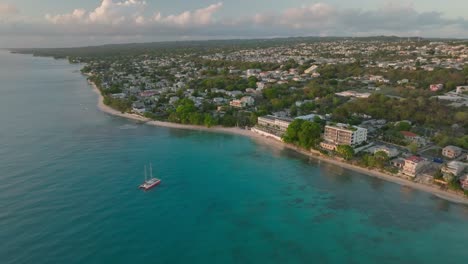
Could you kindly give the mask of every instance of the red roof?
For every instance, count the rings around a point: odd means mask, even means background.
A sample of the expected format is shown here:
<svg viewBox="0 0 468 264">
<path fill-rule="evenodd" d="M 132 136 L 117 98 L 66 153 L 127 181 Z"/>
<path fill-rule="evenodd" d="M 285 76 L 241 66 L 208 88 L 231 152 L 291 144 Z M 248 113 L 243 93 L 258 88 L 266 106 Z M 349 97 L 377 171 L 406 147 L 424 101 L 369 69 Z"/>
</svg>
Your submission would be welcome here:
<svg viewBox="0 0 468 264">
<path fill-rule="evenodd" d="M 402 131 L 400 132 L 403 136 L 408 137 L 417 137 L 418 135 L 409 131 Z"/>
<path fill-rule="evenodd" d="M 420 157 L 416 156 L 412 156 L 407 158 L 406 159 L 406 160 L 411 161 L 415 163 L 418 163 L 424 160 Z"/>
</svg>

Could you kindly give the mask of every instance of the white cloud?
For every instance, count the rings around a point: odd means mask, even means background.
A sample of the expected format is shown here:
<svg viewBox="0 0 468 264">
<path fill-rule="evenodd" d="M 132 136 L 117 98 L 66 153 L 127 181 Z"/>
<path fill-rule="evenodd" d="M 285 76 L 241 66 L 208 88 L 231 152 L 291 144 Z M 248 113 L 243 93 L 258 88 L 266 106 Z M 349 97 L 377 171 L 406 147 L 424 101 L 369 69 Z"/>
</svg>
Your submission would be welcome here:
<svg viewBox="0 0 468 264">
<path fill-rule="evenodd" d="M 176 15 L 170 15 L 166 17 L 162 17 L 161 13 L 157 13 L 154 18 L 154 22 L 160 22 L 171 25 L 186 26 L 191 25 L 195 25 L 199 26 L 202 25 L 206 25 L 214 23 L 214 17 L 213 19 L 214 14 L 222 8 L 223 3 L 219 2 L 220 3 L 210 5 L 210 6 L 192 11 L 186 11 L 180 14 Z"/>
<path fill-rule="evenodd" d="M 3 40 L 11 42 L 16 37 L 35 36 L 49 38 L 67 38 L 81 41 L 73 45 L 84 45 L 88 43 L 111 42 L 117 40 L 121 42 L 176 40 L 182 36 L 186 39 L 240 38 L 302 36 L 354 36 L 389 35 L 435 37 L 449 37 L 468 38 L 468 20 L 461 18 L 446 18 L 441 12 L 420 12 L 412 5 L 389 2 L 381 7 L 374 9 L 345 8 L 324 3 L 314 3 L 302 6 L 288 8 L 279 12 L 260 12 L 256 14 L 243 16 L 219 17 L 219 12 L 223 6 L 222 2 L 216 3 L 194 10 L 187 10 L 172 14 L 164 14 L 150 10 L 144 0 L 102 0 L 98 7 L 89 10 L 78 8 L 68 13 L 60 14 L 46 14 L 44 21 L 33 21 L 15 16 L 2 20 L 0 15 L 0 46 Z M 16 9 L 9 7 L 10 13 Z"/>
<path fill-rule="evenodd" d="M 115 2 L 112 0 L 103 0 L 97 8 L 89 12 L 84 9 L 76 9 L 71 13 L 55 15 L 46 14 L 45 18 L 48 21 L 55 24 L 71 24 L 75 23 L 80 24 L 103 24 L 116 25 L 129 22 L 142 23 L 142 14 L 146 5 L 146 1 L 134 0 L 128 0 L 119 2 Z"/>
<path fill-rule="evenodd" d="M 0 15 L 11 15 L 19 13 L 19 11 L 17 7 L 15 5 L 7 3 L 0 3 Z"/>
<path fill-rule="evenodd" d="M 83 9 L 76 9 L 70 13 L 54 15 L 46 14 L 45 19 L 54 24 L 64 25 L 69 24 L 88 24 L 111 25 L 132 24 L 142 26 L 154 25 L 152 26 L 162 25 L 177 26 L 181 27 L 190 26 L 199 26 L 208 25 L 214 23 L 214 14 L 222 8 L 223 3 L 219 3 L 213 4 L 207 7 L 191 11 L 185 11 L 179 14 L 164 16 L 159 12 L 152 17 L 145 17 L 144 12 L 147 5 L 145 1 L 137 0 L 116 1 L 110 0 L 103 0 L 97 8 L 89 12 Z"/>
</svg>

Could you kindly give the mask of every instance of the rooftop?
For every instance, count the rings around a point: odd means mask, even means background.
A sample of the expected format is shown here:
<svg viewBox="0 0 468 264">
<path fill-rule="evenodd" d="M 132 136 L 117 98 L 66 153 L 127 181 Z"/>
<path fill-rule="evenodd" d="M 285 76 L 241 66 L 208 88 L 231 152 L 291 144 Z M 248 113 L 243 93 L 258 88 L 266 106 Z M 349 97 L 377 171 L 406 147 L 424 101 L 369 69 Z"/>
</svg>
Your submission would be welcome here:
<svg viewBox="0 0 468 264">
<path fill-rule="evenodd" d="M 409 157 L 404 160 L 409 161 L 416 163 L 420 163 L 419 162 L 423 161 L 423 158 L 422 158 L 418 156 L 411 156 Z"/>
</svg>

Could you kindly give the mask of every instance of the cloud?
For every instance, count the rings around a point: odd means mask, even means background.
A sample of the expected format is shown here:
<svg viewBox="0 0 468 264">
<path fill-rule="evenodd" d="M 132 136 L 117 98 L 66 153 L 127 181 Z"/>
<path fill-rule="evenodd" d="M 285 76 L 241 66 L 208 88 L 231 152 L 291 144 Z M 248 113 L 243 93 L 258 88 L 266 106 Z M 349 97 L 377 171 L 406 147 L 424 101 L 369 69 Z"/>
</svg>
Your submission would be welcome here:
<svg viewBox="0 0 468 264">
<path fill-rule="evenodd" d="M 0 15 L 11 15 L 19 13 L 19 11 L 17 7 L 15 5 L 7 3 L 0 3 Z"/>
<path fill-rule="evenodd" d="M 57 25 L 77 24 L 88 25 L 117 25 L 128 24 L 136 26 L 175 26 L 179 27 L 192 26 L 199 26 L 208 25 L 214 22 L 213 16 L 224 5 L 221 3 L 213 4 L 207 7 L 191 11 L 185 11 L 179 14 L 163 16 L 159 11 L 152 17 L 145 17 L 144 12 L 147 7 L 146 1 L 136 0 L 117 1 L 109 0 L 102 0 L 101 5 L 92 11 L 88 11 L 84 9 L 76 9 L 70 13 L 54 15 L 48 14 L 45 17 L 47 21 Z"/>
<path fill-rule="evenodd" d="M 400 5 L 394 2 L 385 5 L 381 8 L 373 10 L 353 9 L 344 9 L 324 3 L 318 3 L 297 8 L 289 8 L 278 14 L 273 15 L 257 14 L 252 18 L 250 22 L 260 25 L 267 25 L 280 28 L 293 30 L 293 32 L 302 33 L 310 32 L 319 35 L 325 32 L 332 35 L 352 35 L 355 33 L 372 33 L 376 32 L 398 34 L 403 34 L 411 32 L 427 32 L 440 30 L 446 26 L 457 27 L 466 34 L 468 29 L 468 22 L 464 19 L 451 19 L 443 18 L 443 14 L 439 12 L 419 12 L 410 5 Z"/>
<path fill-rule="evenodd" d="M 185 26 L 192 25 L 206 25 L 214 23 L 213 15 L 223 7 L 223 3 L 219 2 L 220 3 L 210 5 L 210 6 L 192 11 L 186 11 L 180 14 L 176 15 L 170 15 L 166 17 L 162 17 L 161 13 L 157 13 L 154 17 L 153 21 L 171 25 Z"/>
<path fill-rule="evenodd" d="M 101 24 L 116 25 L 126 23 L 137 23 L 141 22 L 143 12 L 146 6 L 146 2 L 138 0 L 128 0 L 119 2 L 115 2 L 112 0 L 103 0 L 97 8 L 89 12 L 84 9 L 76 9 L 70 13 L 55 15 L 46 14 L 45 16 L 46 20 L 54 24 Z"/>
<path fill-rule="evenodd" d="M 220 11 L 224 5 L 220 2 L 192 10 L 184 10 L 170 15 L 149 9 L 149 5 L 143 0 L 102 0 L 98 6 L 89 10 L 78 8 L 68 13 L 58 14 L 47 14 L 42 21 L 14 20 L 0 20 L 0 47 L 3 41 L 9 43 L 15 38 L 33 36 L 54 39 L 69 39 L 73 45 L 97 44 L 116 41 L 120 42 L 179 40 L 181 35 L 185 39 L 205 39 L 246 38 L 299 36 L 356 36 L 385 35 L 468 38 L 468 21 L 463 18 L 446 18 L 443 13 L 435 11 L 420 12 L 412 5 L 389 2 L 376 9 L 346 8 L 321 2 L 295 7 L 290 7 L 278 12 L 262 12 L 242 16 L 220 16 Z"/>
</svg>

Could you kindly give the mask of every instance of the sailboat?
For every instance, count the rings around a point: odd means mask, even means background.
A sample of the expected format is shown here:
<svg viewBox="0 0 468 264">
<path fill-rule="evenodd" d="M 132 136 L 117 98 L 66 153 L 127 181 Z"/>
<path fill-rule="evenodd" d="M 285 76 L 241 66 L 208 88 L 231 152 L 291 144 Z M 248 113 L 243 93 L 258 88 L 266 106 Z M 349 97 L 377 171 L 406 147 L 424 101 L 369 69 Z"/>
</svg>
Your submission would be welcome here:
<svg viewBox="0 0 468 264">
<path fill-rule="evenodd" d="M 146 166 L 144 167 L 144 171 L 145 179 L 144 183 L 139 186 L 139 188 L 144 190 L 148 190 L 160 184 L 161 180 L 157 178 L 153 177 L 152 170 L 152 165 L 150 164 L 149 170 L 150 174 L 148 179 L 147 174 Z"/>
</svg>

